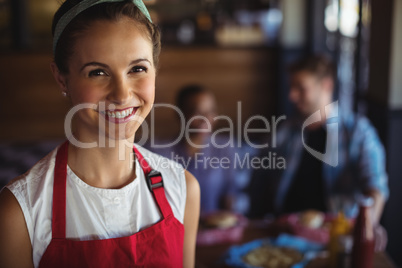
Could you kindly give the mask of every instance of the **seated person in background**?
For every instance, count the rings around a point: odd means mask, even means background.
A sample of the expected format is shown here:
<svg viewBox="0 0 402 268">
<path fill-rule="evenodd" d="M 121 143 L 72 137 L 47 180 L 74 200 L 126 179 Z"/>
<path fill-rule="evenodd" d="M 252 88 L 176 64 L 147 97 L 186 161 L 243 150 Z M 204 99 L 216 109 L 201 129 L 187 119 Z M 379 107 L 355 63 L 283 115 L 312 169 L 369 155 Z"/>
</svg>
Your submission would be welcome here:
<svg viewBox="0 0 402 268">
<path fill-rule="evenodd" d="M 216 136 L 212 134 L 215 122 L 213 119 L 216 115 L 216 102 L 214 96 L 209 91 L 198 85 L 189 85 L 182 88 L 179 92 L 177 98 L 177 106 L 183 114 L 186 124 L 190 124 L 189 128 L 188 139 L 185 134 L 181 141 L 168 148 L 152 148 L 152 150 L 157 152 L 162 155 L 178 162 L 184 166 L 198 179 L 201 190 L 201 212 L 210 212 L 220 210 L 232 210 L 232 202 L 235 189 L 235 172 L 233 168 L 234 149 L 228 144 L 229 139 L 222 136 Z M 228 169 L 218 163 L 224 158 L 229 159 Z"/>
<path fill-rule="evenodd" d="M 348 217 L 356 216 L 357 208 L 356 197 L 362 194 L 374 198 L 373 212 L 374 222 L 378 223 L 381 216 L 384 204 L 388 196 L 387 175 L 385 171 L 385 157 L 384 150 L 375 130 L 367 118 L 337 109 L 337 103 L 333 103 L 334 83 L 334 69 L 330 61 L 321 56 L 313 56 L 295 63 L 290 67 L 291 83 L 289 99 L 296 106 L 297 116 L 280 124 L 276 138 L 276 148 L 268 148 L 286 159 L 286 170 L 255 170 L 249 187 L 250 191 L 251 205 L 250 216 L 260 217 L 268 213 L 282 214 L 303 211 L 309 209 L 313 209 L 325 212 L 336 212 L 342 209 Z M 305 129 L 302 124 L 316 111 L 320 121 L 312 123 L 305 123 Z M 315 157 L 309 151 L 315 151 Z M 268 152 L 261 152 L 262 157 Z"/>
</svg>

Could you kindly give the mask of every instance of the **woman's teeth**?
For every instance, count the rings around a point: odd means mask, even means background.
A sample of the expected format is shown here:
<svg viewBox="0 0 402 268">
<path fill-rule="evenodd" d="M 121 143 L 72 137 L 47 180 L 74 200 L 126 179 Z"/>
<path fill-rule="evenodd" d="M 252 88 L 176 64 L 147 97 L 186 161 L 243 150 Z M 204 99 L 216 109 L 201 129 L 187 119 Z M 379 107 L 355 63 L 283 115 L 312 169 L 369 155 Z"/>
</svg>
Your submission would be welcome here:
<svg viewBox="0 0 402 268">
<path fill-rule="evenodd" d="M 131 115 L 133 113 L 134 109 L 135 108 L 131 108 L 123 111 L 104 111 L 100 112 L 103 114 L 107 114 L 109 117 L 121 119 Z"/>
</svg>

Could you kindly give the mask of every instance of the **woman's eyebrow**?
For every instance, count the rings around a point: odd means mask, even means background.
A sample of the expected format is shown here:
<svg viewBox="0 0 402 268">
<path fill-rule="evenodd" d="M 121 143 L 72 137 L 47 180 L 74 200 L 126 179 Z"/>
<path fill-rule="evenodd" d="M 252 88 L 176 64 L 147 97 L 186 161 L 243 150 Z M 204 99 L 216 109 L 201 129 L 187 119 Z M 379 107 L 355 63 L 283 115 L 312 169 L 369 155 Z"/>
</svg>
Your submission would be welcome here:
<svg viewBox="0 0 402 268">
<path fill-rule="evenodd" d="M 81 71 L 85 68 L 89 66 L 99 66 L 104 68 L 108 68 L 109 66 L 105 64 L 97 62 L 90 62 L 85 64 L 81 67 L 80 71 Z"/>
<path fill-rule="evenodd" d="M 98 62 L 90 62 L 83 65 L 80 70 L 81 71 L 85 68 L 89 66 L 99 66 L 104 68 L 108 68 L 110 67 L 106 64 L 105 64 Z M 151 63 L 148 59 L 144 58 L 139 58 L 141 59 L 138 59 L 131 61 L 129 65 L 139 64 L 137 63 L 144 61 L 145 61 L 151 64 Z"/>
<path fill-rule="evenodd" d="M 141 59 L 138 59 L 131 61 L 129 65 L 137 64 L 138 63 L 144 61 L 148 62 L 150 65 L 151 63 L 148 59 L 144 58 L 139 58 Z"/>
</svg>

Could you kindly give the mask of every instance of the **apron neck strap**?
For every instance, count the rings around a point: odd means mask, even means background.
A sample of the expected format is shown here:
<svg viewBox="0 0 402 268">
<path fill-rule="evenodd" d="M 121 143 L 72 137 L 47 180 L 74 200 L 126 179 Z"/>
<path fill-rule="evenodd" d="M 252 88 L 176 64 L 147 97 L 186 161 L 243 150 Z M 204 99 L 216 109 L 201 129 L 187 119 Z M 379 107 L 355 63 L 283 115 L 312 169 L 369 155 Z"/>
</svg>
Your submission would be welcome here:
<svg viewBox="0 0 402 268">
<path fill-rule="evenodd" d="M 134 151 L 140 165 L 145 175 L 146 182 L 149 189 L 152 193 L 155 199 L 164 218 L 168 217 L 168 216 L 173 214 L 171 207 L 168 202 L 164 189 L 163 179 L 161 173 L 151 168 L 151 167 L 147 161 L 135 146 L 133 146 Z"/>
<path fill-rule="evenodd" d="M 56 156 L 56 160 L 54 174 L 53 198 L 52 211 L 52 238 L 66 238 L 66 179 L 67 171 L 68 149 L 68 141 L 66 141 L 59 148 Z"/>
</svg>

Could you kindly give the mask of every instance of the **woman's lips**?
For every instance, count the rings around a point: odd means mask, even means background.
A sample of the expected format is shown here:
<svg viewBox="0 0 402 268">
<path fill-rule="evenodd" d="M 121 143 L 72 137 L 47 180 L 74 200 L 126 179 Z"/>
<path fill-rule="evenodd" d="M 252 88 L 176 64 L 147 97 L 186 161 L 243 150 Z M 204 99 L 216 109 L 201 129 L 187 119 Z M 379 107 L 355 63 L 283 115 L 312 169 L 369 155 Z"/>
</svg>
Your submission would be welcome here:
<svg viewBox="0 0 402 268">
<path fill-rule="evenodd" d="M 139 107 L 128 107 L 130 108 L 122 109 L 116 109 L 112 111 L 111 110 L 99 111 L 99 113 L 105 117 L 108 121 L 115 123 L 125 123 L 131 120 L 134 116 Z"/>
</svg>

